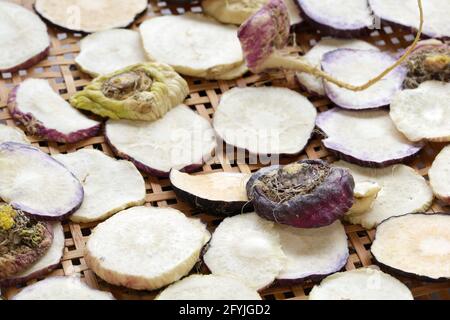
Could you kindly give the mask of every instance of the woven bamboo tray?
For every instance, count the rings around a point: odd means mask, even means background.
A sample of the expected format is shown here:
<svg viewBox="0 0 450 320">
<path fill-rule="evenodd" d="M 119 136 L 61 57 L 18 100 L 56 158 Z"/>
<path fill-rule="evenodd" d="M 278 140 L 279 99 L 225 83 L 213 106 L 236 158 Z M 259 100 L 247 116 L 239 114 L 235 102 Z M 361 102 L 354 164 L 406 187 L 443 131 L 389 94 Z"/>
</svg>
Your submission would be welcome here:
<svg viewBox="0 0 450 320">
<path fill-rule="evenodd" d="M 8 93 L 15 86 L 28 77 L 43 78 L 49 80 L 52 86 L 66 99 L 84 87 L 91 79 L 76 68 L 74 59 L 79 50 L 78 42 L 83 35 L 75 33 L 70 33 L 48 26 L 51 37 L 51 50 L 48 58 L 32 68 L 12 74 L 0 74 L 0 121 L 11 126 L 16 126 L 6 107 Z M 286 87 L 299 91 L 310 99 L 321 113 L 330 107 L 330 101 L 325 98 L 312 97 L 300 89 L 292 72 L 277 72 L 269 74 L 253 75 L 249 74 L 237 80 L 231 81 L 210 81 L 188 78 L 191 93 L 185 103 L 210 121 L 222 94 L 233 87 L 258 86 L 269 85 Z M 158 292 L 139 292 L 109 285 L 100 279 L 87 267 L 84 258 L 85 243 L 96 224 L 84 224 L 64 223 L 65 251 L 61 264 L 51 275 L 70 275 L 79 274 L 90 286 L 110 291 L 119 299 L 152 299 Z M 146 205 L 163 207 L 168 206 L 176 208 L 188 215 L 195 215 L 208 224 L 211 230 L 220 223 L 220 219 L 209 216 L 192 208 L 188 204 L 178 201 L 171 187 L 169 180 L 145 176 L 147 193 Z M 359 226 L 347 225 L 346 229 L 350 251 L 350 257 L 346 266 L 347 271 L 373 264 L 370 252 L 371 243 L 374 237 L 374 231 L 367 231 Z M 366 40 L 385 50 L 395 51 L 408 46 L 415 36 L 409 32 L 396 27 L 386 26 L 379 30 L 375 30 Z M 93 148 L 101 150 L 109 155 L 113 155 L 102 135 L 74 144 L 68 145 L 45 141 L 35 137 L 30 137 L 32 143 L 51 155 L 76 151 L 83 148 Z M 205 172 L 220 171 L 249 173 L 257 170 L 260 165 L 248 165 L 248 159 L 236 161 L 234 152 L 227 150 L 225 154 L 218 154 L 201 168 Z M 450 282 L 436 283 L 422 282 L 400 277 L 402 281 L 410 287 L 416 299 L 450 299 Z M 273 287 L 263 291 L 262 296 L 266 299 L 305 299 L 314 283 L 308 281 L 302 285 L 287 287 Z M 170 7 L 164 2 L 151 0 L 148 11 L 130 28 L 136 29 L 140 22 L 157 15 L 180 14 L 187 11 L 201 12 L 199 5 Z M 314 137 L 303 152 L 299 156 L 282 158 L 281 163 L 288 163 L 304 158 L 334 160 L 321 143 L 319 137 Z M 442 148 L 443 144 L 429 144 L 422 151 L 418 157 L 408 164 L 426 178 L 428 170 L 435 156 Z M 305 52 L 320 39 L 321 33 L 303 26 L 291 50 L 295 52 Z M 449 211 L 441 202 L 435 201 L 430 212 Z M 8 299 L 21 288 L 8 288 L 2 292 Z M 32 9 L 33 0 L 15 0 L 21 4 Z M 199 264 L 193 272 L 204 271 L 204 267 Z"/>
</svg>

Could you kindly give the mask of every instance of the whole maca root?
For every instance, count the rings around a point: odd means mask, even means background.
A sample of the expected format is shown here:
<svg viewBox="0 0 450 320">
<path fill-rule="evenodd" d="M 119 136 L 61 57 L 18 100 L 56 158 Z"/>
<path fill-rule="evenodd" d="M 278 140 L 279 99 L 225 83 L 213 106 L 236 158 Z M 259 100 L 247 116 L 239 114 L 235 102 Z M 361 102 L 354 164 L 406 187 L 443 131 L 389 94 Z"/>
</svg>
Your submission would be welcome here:
<svg viewBox="0 0 450 320">
<path fill-rule="evenodd" d="M 53 240 L 52 227 L 47 223 L 39 222 L 30 218 L 20 211 L 14 209 L 8 205 L 2 205 L 0 208 L 0 281 L 8 278 L 19 272 L 23 271 L 45 254 L 50 247 Z"/>
<path fill-rule="evenodd" d="M 152 121 L 162 118 L 169 110 L 183 102 L 189 92 L 188 83 L 168 65 L 156 62 L 150 62 L 130 66 L 123 69 L 107 75 L 97 77 L 82 91 L 75 94 L 70 100 L 71 104 L 76 108 L 90 111 L 101 116 L 113 119 L 122 119 Z"/>
</svg>

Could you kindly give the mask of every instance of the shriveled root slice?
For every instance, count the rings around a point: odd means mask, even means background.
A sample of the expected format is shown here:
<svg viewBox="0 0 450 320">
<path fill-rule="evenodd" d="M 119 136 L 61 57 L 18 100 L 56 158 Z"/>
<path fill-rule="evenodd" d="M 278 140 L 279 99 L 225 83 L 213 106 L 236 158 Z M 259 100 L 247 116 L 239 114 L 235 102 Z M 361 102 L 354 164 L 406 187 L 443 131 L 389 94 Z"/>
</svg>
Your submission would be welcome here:
<svg viewBox="0 0 450 320">
<path fill-rule="evenodd" d="M 216 146 L 216 140 L 213 128 L 208 121 L 194 112 L 183 104 L 172 109 L 160 120 L 153 122 L 140 122 L 124 120 L 110 120 L 106 123 L 105 134 L 109 144 L 118 156 L 132 161 L 138 169 L 155 176 L 168 177 L 171 169 L 183 170 L 189 172 L 201 166 L 203 162 L 209 158 Z"/>
<path fill-rule="evenodd" d="M 247 211 L 252 208 L 247 196 L 246 188 L 246 184 L 250 177 L 250 174 L 223 172 L 211 173 L 193 176 L 173 169 L 170 174 L 170 180 L 177 196 L 181 199 L 190 203 L 194 206 L 211 214 L 222 216 L 228 216 L 238 214 L 247 208 Z"/>
<path fill-rule="evenodd" d="M 257 290 L 263 289 L 271 284 L 283 269 L 286 262 L 286 258 L 282 250 L 278 233 L 274 228 L 274 223 L 263 219 L 254 213 L 249 213 L 225 219 L 217 228 L 213 235 L 208 249 L 203 259 L 212 274 L 224 276 L 229 276 L 238 279 L 247 285 Z"/>
<path fill-rule="evenodd" d="M 420 84 L 418 88 L 414 89 L 405 90 L 398 93 L 393 100 L 390 107 L 390 116 L 399 131 L 401 131 L 410 141 L 417 141 L 426 140 L 436 142 L 441 142 L 450 141 L 450 83 L 446 83 L 437 81 L 428 81 Z"/>
<path fill-rule="evenodd" d="M 65 245 L 65 241 L 63 228 L 60 222 L 55 222 L 50 225 L 53 231 L 53 240 L 51 245 L 47 252 L 36 262 L 27 269 L 3 281 L 0 281 L 0 286 L 11 286 L 28 282 L 29 281 L 38 278 L 47 274 L 56 269 L 59 264 L 62 257 Z"/>
<path fill-rule="evenodd" d="M 242 63 L 242 64 L 235 68 L 225 72 L 221 74 L 214 74 L 212 75 L 207 73 L 206 72 L 204 76 L 200 76 L 206 79 L 213 80 L 231 80 L 239 78 L 249 71 L 248 66 L 244 63 Z"/>
<path fill-rule="evenodd" d="M 26 136 L 23 132 L 23 131 L 15 127 L 8 126 L 3 124 L 0 124 L 0 143 L 7 142 L 14 142 L 26 144 L 30 144 L 30 142 Z"/>
<path fill-rule="evenodd" d="M 450 150 L 450 146 L 447 146 L 438 154 L 433 163 L 428 173 L 430 180 L 430 184 L 436 197 L 450 204 Z"/>
<path fill-rule="evenodd" d="M 150 59 L 169 64 L 180 73 L 191 76 L 206 77 L 212 79 L 242 65 L 243 61 L 243 55 L 235 26 L 221 24 L 210 18 L 196 14 L 186 14 L 179 16 L 166 16 L 150 19 L 141 24 L 140 29 L 145 51 Z"/>
<path fill-rule="evenodd" d="M 279 233 L 282 249 L 288 259 L 285 266 L 277 277 L 278 280 L 284 282 L 294 282 L 306 280 L 308 278 L 313 278 L 325 276 L 340 270 L 345 266 L 349 256 L 347 238 L 344 227 L 340 221 L 336 221 L 330 226 L 314 229 L 303 229 L 280 225 L 276 225 L 275 230 Z"/>
<path fill-rule="evenodd" d="M 350 215 L 360 215 L 366 212 L 372 208 L 374 202 L 377 197 L 380 190 L 381 190 L 381 186 L 377 182 L 371 181 L 360 181 L 362 182 L 356 183 L 354 191 L 355 202 L 352 207 L 347 214 Z"/>
<path fill-rule="evenodd" d="M 324 132 L 327 137 L 322 141 L 325 147 L 337 153 L 339 157 L 347 161 L 369 167 L 384 167 L 391 164 L 400 163 L 416 155 L 423 147 L 423 143 L 413 143 L 407 140 L 396 128 L 389 116 L 389 112 L 385 110 L 377 110 L 354 112 L 336 108 L 319 114 L 316 124 L 320 130 Z"/>
<path fill-rule="evenodd" d="M 374 22 L 367 0 L 323 0 L 319 1 L 315 0 L 296 0 L 300 6 L 302 13 L 306 20 L 326 34 L 336 36 L 349 38 L 367 33 L 368 28 L 372 26 Z"/>
<path fill-rule="evenodd" d="M 192 275 L 168 287 L 157 296 L 156 300 L 261 300 L 260 296 L 256 290 L 250 288 L 241 282 L 233 278 L 214 275 Z"/>
<path fill-rule="evenodd" d="M 37 218 L 48 220 L 61 220 L 70 215 L 79 208 L 83 200 L 84 195 L 82 186 L 75 176 L 60 163 L 38 149 L 29 145 L 7 142 L 0 145 L 0 182 L 0 198 L 9 203 L 16 209 L 21 210 Z"/>
<path fill-rule="evenodd" d="M 361 269 L 353 270 L 335 274 L 328 277 L 322 281 L 320 285 L 314 286 L 309 296 L 309 300 L 413 300 L 412 294 L 408 287 L 398 280 L 390 275 L 373 268 L 363 268 Z"/>
<path fill-rule="evenodd" d="M 362 85 L 379 74 L 387 68 L 396 62 L 396 58 L 387 53 L 371 50 L 347 49 L 339 49 L 324 54 L 321 62 L 323 70 L 338 79 L 354 85 Z M 407 71 L 405 67 L 397 67 L 397 68 L 371 87 L 365 90 L 356 92 L 341 87 L 326 81 L 324 82 L 325 92 L 331 101 L 342 108 L 356 110 L 376 108 L 389 105 L 396 93 L 401 90 Z"/>
<path fill-rule="evenodd" d="M 0 73 L 5 72 L 14 72 L 23 69 L 27 69 L 45 58 L 49 52 L 50 42 L 46 26 L 37 15 L 21 6 L 7 1 L 0 1 Z"/>
<path fill-rule="evenodd" d="M 51 277 L 38 282 L 25 288 L 12 298 L 12 300 L 115 300 L 111 293 L 97 290 L 91 288 L 80 280 L 79 278 L 73 277 Z"/>
<path fill-rule="evenodd" d="M 87 243 L 87 252 L 85 258 L 88 265 L 99 277 L 112 284 L 139 290 L 152 290 L 161 288 L 178 280 L 189 272 L 198 260 L 203 246 L 210 240 L 210 235 L 203 223 L 196 219 L 188 218 L 180 211 L 168 208 L 136 207 L 121 212 L 104 222 L 98 225 L 91 235 Z"/>
<path fill-rule="evenodd" d="M 409 214 L 389 219 L 378 226 L 371 249 L 372 254 L 378 263 L 386 267 L 392 271 L 402 274 L 427 280 L 440 280 L 444 281 L 450 279 L 450 216 L 447 212 L 442 214 Z"/>
<path fill-rule="evenodd" d="M 323 55 L 332 51 L 343 48 L 367 50 L 378 50 L 377 47 L 365 41 L 354 39 L 350 40 L 330 38 L 323 38 L 309 51 L 302 58 L 311 64 L 319 68 L 320 68 Z M 310 92 L 319 95 L 325 95 L 325 91 L 322 79 L 307 73 L 297 73 L 297 78 L 301 85 L 302 85 Z"/>
<path fill-rule="evenodd" d="M 28 79 L 23 82 L 10 93 L 8 104 L 12 117 L 23 124 L 29 134 L 36 135 L 51 141 L 66 143 L 74 143 L 93 136 L 97 135 L 102 125 L 98 122 L 90 119 L 75 109 L 71 107 L 71 105 L 55 92 L 47 81 L 42 79 Z"/>
<path fill-rule="evenodd" d="M 136 31 L 124 29 L 114 29 L 91 34 L 84 38 L 80 42 L 80 53 L 74 60 L 82 70 L 94 77 L 111 73 L 131 65 L 147 61 L 141 41 L 140 34 Z"/>
<path fill-rule="evenodd" d="M 213 126 L 217 133 L 226 143 L 249 151 L 254 154 L 297 154 L 303 150 L 312 134 L 317 113 L 315 106 L 303 96 L 296 92 L 286 88 L 264 87 L 257 88 L 250 87 L 246 88 L 235 88 L 223 94 L 219 105 L 214 115 Z"/>
<path fill-rule="evenodd" d="M 405 0 L 401 1 L 393 0 L 369 0 L 369 4 L 375 15 L 383 20 L 391 22 L 411 28 L 418 29 L 420 20 L 417 0 Z M 450 12 L 450 2 L 446 0 L 427 0 L 423 2 L 423 6 L 425 21 L 423 28 L 423 34 L 433 38 L 450 37 L 450 25 L 448 22 L 448 12 Z"/>
<path fill-rule="evenodd" d="M 375 227 L 384 220 L 396 215 L 400 215 L 413 212 L 419 212 L 427 210 L 430 206 L 433 200 L 433 194 L 425 179 L 410 167 L 403 165 L 396 165 L 381 169 L 364 168 L 341 161 L 334 163 L 335 166 L 349 169 L 355 180 L 356 184 L 360 182 L 369 180 L 377 183 L 381 188 L 371 208 L 361 215 L 350 215 L 345 217 L 353 224 L 360 224 L 367 229 L 371 229 Z"/>
<path fill-rule="evenodd" d="M 147 9 L 148 4 L 148 0 L 98 0 L 94 1 L 80 0 L 37 0 L 34 7 L 38 14 L 50 22 L 65 29 L 87 33 L 102 31 L 110 29 L 126 27 L 132 24 L 137 17 Z"/>
<path fill-rule="evenodd" d="M 105 219 L 116 213 L 129 207 L 143 204 L 145 200 L 146 191 L 144 179 L 134 165 L 130 162 L 122 160 L 119 161 L 106 155 L 100 151 L 96 150 L 83 149 L 74 153 L 57 155 L 53 157 L 66 166 L 82 183 L 85 195 L 82 205 L 71 217 L 72 221 L 77 222 L 86 223 Z"/>
</svg>

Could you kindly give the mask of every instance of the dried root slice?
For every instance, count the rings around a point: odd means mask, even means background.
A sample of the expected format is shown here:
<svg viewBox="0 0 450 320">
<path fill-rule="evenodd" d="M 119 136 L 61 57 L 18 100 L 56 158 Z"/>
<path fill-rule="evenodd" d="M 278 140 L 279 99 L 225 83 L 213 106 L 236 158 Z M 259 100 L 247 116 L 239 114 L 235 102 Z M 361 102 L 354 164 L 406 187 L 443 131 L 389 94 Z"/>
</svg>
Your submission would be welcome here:
<svg viewBox="0 0 450 320">
<path fill-rule="evenodd" d="M 257 290 L 262 289 L 270 285 L 284 268 L 286 262 L 286 258 L 282 250 L 278 233 L 274 228 L 275 224 L 261 218 L 254 213 L 249 213 L 225 219 L 217 228 L 213 235 L 208 249 L 203 258 L 205 263 L 213 275 L 228 276 L 238 279 L 249 286 Z"/>
<path fill-rule="evenodd" d="M 207 213 L 222 216 L 228 216 L 238 214 L 244 210 L 249 211 L 252 207 L 247 197 L 246 184 L 250 176 L 249 174 L 225 172 L 210 173 L 199 175 L 190 175 L 173 169 L 170 173 L 170 180 L 177 197 L 206 212 Z"/>
<path fill-rule="evenodd" d="M 311 278 L 319 278 L 331 274 L 340 270 L 344 267 L 348 259 L 349 255 L 346 232 L 341 222 L 337 221 L 330 226 L 314 229 L 302 229 L 279 225 L 276 225 L 275 230 L 279 233 L 282 249 L 288 259 L 285 266 L 277 277 L 278 280 L 284 282 L 293 282 L 302 281 Z"/>
<path fill-rule="evenodd" d="M 366 50 L 378 50 L 377 47 L 365 41 L 354 39 L 347 39 L 323 38 L 309 51 L 303 56 L 304 60 L 314 66 L 320 68 L 323 55 L 329 52 L 339 49 L 344 48 Z M 325 95 L 325 91 L 322 79 L 307 73 L 301 72 L 297 74 L 297 78 L 301 85 L 310 92 L 319 95 Z"/>
<path fill-rule="evenodd" d="M 355 200 L 354 204 L 347 214 L 348 215 L 360 215 L 366 212 L 372 208 L 374 202 L 377 197 L 380 190 L 381 190 L 381 186 L 377 182 L 371 181 L 363 181 L 355 184 L 354 194 Z"/>
<path fill-rule="evenodd" d="M 210 18 L 196 14 L 186 14 L 179 16 L 166 16 L 150 19 L 141 24 L 140 29 L 145 51 L 150 59 L 169 64 L 177 71 L 186 75 L 200 77 L 206 77 L 212 79 L 242 65 L 243 61 L 242 50 L 237 35 L 237 27 L 221 24 Z"/>
<path fill-rule="evenodd" d="M 26 136 L 23 132 L 23 131 L 15 127 L 8 126 L 3 124 L 0 124 L 0 143 L 7 142 L 14 142 L 26 144 L 30 144 L 30 142 Z"/>
<path fill-rule="evenodd" d="M 62 143 L 74 143 L 90 137 L 96 136 L 100 130 L 101 124 L 88 118 L 74 108 L 53 90 L 49 83 L 45 80 L 41 79 L 27 79 L 14 89 L 10 94 L 8 104 L 12 117 L 23 124 L 29 134 L 36 135 L 45 139 Z"/>
<path fill-rule="evenodd" d="M 184 105 L 180 105 L 169 112 L 160 120 L 153 122 L 139 122 L 124 120 L 109 120 L 106 124 L 105 135 L 109 144 L 118 156 L 132 161 L 138 169 L 152 175 L 163 177 L 168 177 L 171 169 L 183 170 L 187 172 L 192 171 L 201 166 L 203 162 L 209 158 L 216 146 L 216 140 L 213 128 L 208 121 L 194 112 Z"/>
<path fill-rule="evenodd" d="M 413 300 L 413 295 L 406 285 L 390 275 L 373 268 L 364 268 L 360 269 L 333 274 L 322 281 L 320 285 L 314 286 L 309 296 L 309 300 Z"/>
<path fill-rule="evenodd" d="M 335 108 L 326 112 L 319 114 L 316 124 L 320 130 L 324 132 L 327 137 L 323 141 L 324 146 L 333 151 L 341 158 L 347 161 L 369 167 L 384 167 L 391 164 L 400 163 L 416 155 L 423 147 L 423 143 L 413 143 L 407 140 L 396 128 L 389 116 L 389 112 L 385 110 L 378 110 L 354 112 Z"/>
<path fill-rule="evenodd" d="M 58 267 L 62 257 L 65 245 L 65 240 L 63 228 L 60 222 L 54 222 L 50 224 L 53 234 L 53 240 L 49 249 L 43 256 L 27 269 L 21 272 L 16 274 L 9 278 L 3 281 L 0 281 L 0 286 L 11 286 L 25 283 L 29 281 L 43 276 L 49 273 Z"/>
<path fill-rule="evenodd" d="M 296 0 L 300 6 L 301 11 L 306 20 L 326 34 L 336 36 L 349 38 L 367 33 L 369 27 L 373 26 L 373 19 L 371 11 L 366 0 L 323 0 L 319 1 L 315 0 Z"/>
<path fill-rule="evenodd" d="M 387 53 L 371 50 L 343 49 L 339 49 L 324 54 L 321 62 L 323 70 L 338 79 L 354 85 L 362 85 L 379 74 L 388 67 L 396 62 L 396 58 Z M 332 102 L 341 107 L 347 109 L 353 109 L 357 110 L 378 108 L 389 104 L 394 96 L 401 90 L 407 71 L 405 67 L 398 67 L 381 80 L 366 90 L 355 92 L 338 86 L 326 81 L 324 82 L 325 92 Z"/>
<path fill-rule="evenodd" d="M 419 25 L 419 13 L 417 7 L 417 0 L 405 0 L 401 1 L 393 0 L 369 0 L 369 4 L 375 15 L 383 20 L 411 28 L 418 29 Z M 448 12 L 450 12 L 450 2 L 447 0 L 427 0 L 423 2 L 424 18 L 425 22 L 423 28 L 423 34 L 424 34 L 430 37 L 441 38 L 450 37 L 450 25 L 448 22 Z"/>
<path fill-rule="evenodd" d="M 66 166 L 82 183 L 84 190 L 84 199 L 80 208 L 71 216 L 71 220 L 75 222 L 84 223 L 103 220 L 120 211 L 132 206 L 141 205 L 145 202 L 146 189 L 144 179 L 134 165 L 130 162 L 112 158 L 97 150 L 83 149 L 73 153 L 56 155 L 54 158 Z"/>
<path fill-rule="evenodd" d="M 419 141 L 426 140 L 436 142 L 443 142 L 450 141 L 450 83 L 446 83 L 437 81 L 427 81 L 420 84 L 418 88 L 414 89 L 405 90 L 398 93 L 393 100 L 390 107 L 390 116 L 399 131 L 403 133 L 410 141 Z"/>
<path fill-rule="evenodd" d="M 400 215 L 413 212 L 419 212 L 427 210 L 430 206 L 433 200 L 433 194 L 425 179 L 413 169 L 404 165 L 396 165 L 381 169 L 364 168 L 341 161 L 334 163 L 337 167 L 349 169 L 357 185 L 361 182 L 368 181 L 376 182 L 381 188 L 371 208 L 361 215 L 350 215 L 345 217 L 353 224 L 360 224 L 367 229 L 371 229 L 375 227 L 384 220 L 396 215 Z"/>
<path fill-rule="evenodd" d="M 81 0 L 37 0 L 35 3 L 35 9 L 39 15 L 50 22 L 67 30 L 89 33 L 107 30 L 109 29 L 126 27 L 132 24 L 137 17 L 147 9 L 148 4 L 148 0 L 97 0 L 93 1 Z"/>
<path fill-rule="evenodd" d="M 234 68 L 221 74 L 217 74 L 211 75 L 207 73 L 200 77 L 211 80 L 231 80 L 236 79 L 241 77 L 249 71 L 246 64 L 244 63 L 243 63 L 237 67 Z"/>
<path fill-rule="evenodd" d="M 61 220 L 70 215 L 79 208 L 83 200 L 84 195 L 82 186 L 75 176 L 60 163 L 37 148 L 27 145 L 10 142 L 0 144 L 0 185 L 0 198 L 9 203 L 16 209 L 21 210 L 30 215 L 45 220 Z"/>
<path fill-rule="evenodd" d="M 249 151 L 254 154 L 297 154 L 303 150 L 311 136 L 314 129 L 317 112 L 313 104 L 300 94 L 287 88 L 265 87 L 257 88 L 250 87 L 246 88 L 234 88 L 222 95 L 220 103 L 214 115 L 213 125 L 217 133 L 226 143 Z"/>
<path fill-rule="evenodd" d="M 261 300 L 260 296 L 256 290 L 250 288 L 241 282 L 230 277 L 225 277 L 214 275 L 191 275 L 168 287 L 157 296 L 156 300 Z"/>
<path fill-rule="evenodd" d="M 50 42 L 46 26 L 37 15 L 21 6 L 7 1 L 0 1 L 0 73 L 5 72 L 14 72 L 23 69 L 27 69 L 45 58 L 49 52 Z"/>
<path fill-rule="evenodd" d="M 87 36 L 80 41 L 80 53 L 74 60 L 82 70 L 94 77 L 111 73 L 131 65 L 145 62 L 146 58 L 141 41 L 140 34 L 136 31 L 124 29 L 113 29 L 92 34 Z"/>
<path fill-rule="evenodd" d="M 210 240 L 210 235 L 203 223 L 196 219 L 188 218 L 180 211 L 168 208 L 136 207 L 121 212 L 104 222 L 98 225 L 91 235 L 87 243 L 87 252 L 85 258 L 88 265 L 99 277 L 112 284 L 139 290 L 152 290 L 161 288 L 178 280 L 187 274 L 193 267 L 198 260 L 203 246 Z"/>
<path fill-rule="evenodd" d="M 80 280 L 79 278 L 73 277 L 51 277 L 38 282 L 25 288 L 12 298 L 12 300 L 115 300 L 111 293 L 97 290 L 91 288 Z"/>
<path fill-rule="evenodd" d="M 409 214 L 388 219 L 379 225 L 371 249 L 372 254 L 377 262 L 395 272 L 428 280 L 440 280 L 444 281 L 450 279 L 450 216 L 447 212 L 442 214 Z"/>
<path fill-rule="evenodd" d="M 430 180 L 430 184 L 436 197 L 450 204 L 450 150 L 450 146 L 447 146 L 438 154 L 433 163 L 428 173 Z"/>
</svg>

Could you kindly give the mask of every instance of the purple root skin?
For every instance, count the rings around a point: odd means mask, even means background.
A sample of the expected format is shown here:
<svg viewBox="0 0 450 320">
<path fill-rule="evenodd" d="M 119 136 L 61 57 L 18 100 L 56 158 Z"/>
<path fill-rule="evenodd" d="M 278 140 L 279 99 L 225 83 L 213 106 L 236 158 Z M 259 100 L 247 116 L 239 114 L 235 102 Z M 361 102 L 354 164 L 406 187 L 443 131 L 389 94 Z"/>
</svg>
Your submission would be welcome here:
<svg viewBox="0 0 450 320">
<path fill-rule="evenodd" d="M 407 272 L 388 266 L 377 260 L 377 259 L 373 252 L 371 251 L 374 263 L 380 267 L 382 271 L 387 273 L 404 277 L 408 278 L 412 278 L 421 281 L 431 282 L 435 283 L 442 282 L 446 282 L 450 280 L 450 278 L 443 277 L 439 278 L 432 278 L 425 276 L 413 273 Z M 411 213 L 398 216 L 394 216 L 387 219 L 380 223 L 378 227 L 382 224 L 391 219 L 397 218 L 401 216 L 410 215 L 414 214 L 415 215 L 438 215 L 449 216 L 449 213 L 439 212 L 441 213 Z M 376 233 L 375 237 L 372 243 L 376 240 Z"/>
<path fill-rule="evenodd" d="M 37 271 L 27 276 L 23 277 L 18 277 L 14 278 L 14 277 L 3 280 L 0 280 L 0 288 L 4 288 L 16 286 L 25 284 L 30 281 L 36 279 L 43 277 L 49 274 L 53 271 L 57 269 L 59 265 L 59 263 L 47 267 Z"/>
<path fill-rule="evenodd" d="M 21 111 L 16 101 L 17 91 L 20 85 L 14 88 L 10 93 L 8 99 L 8 108 L 12 117 L 23 125 L 29 134 L 51 141 L 62 143 L 76 143 L 89 138 L 97 136 L 100 133 L 102 124 L 100 123 L 92 127 L 67 134 L 62 133 L 54 129 L 46 128 L 41 121 L 37 120 L 31 113 L 25 113 Z"/>
<path fill-rule="evenodd" d="M 6 69 L 2 69 L 1 68 L 0 73 L 12 73 L 16 72 L 20 70 L 24 70 L 30 68 L 46 58 L 49 54 L 50 50 L 50 46 L 48 46 L 44 51 L 31 58 L 24 62 L 16 66 Z"/>
<path fill-rule="evenodd" d="M 329 174 L 321 184 L 315 188 L 313 192 L 305 195 L 299 195 L 292 199 L 281 203 L 276 203 L 268 198 L 257 186 L 254 186 L 256 181 L 266 174 L 281 167 L 279 166 L 274 166 L 261 169 L 252 176 L 246 186 L 249 199 L 251 199 L 256 213 L 266 219 L 282 224 L 288 225 L 299 228 L 317 228 L 327 226 L 344 216 L 352 206 L 354 202 L 354 188 L 355 182 L 348 170 L 339 168 L 331 168 Z M 317 164 L 325 163 L 320 160 L 305 160 L 300 163 Z"/>
</svg>

